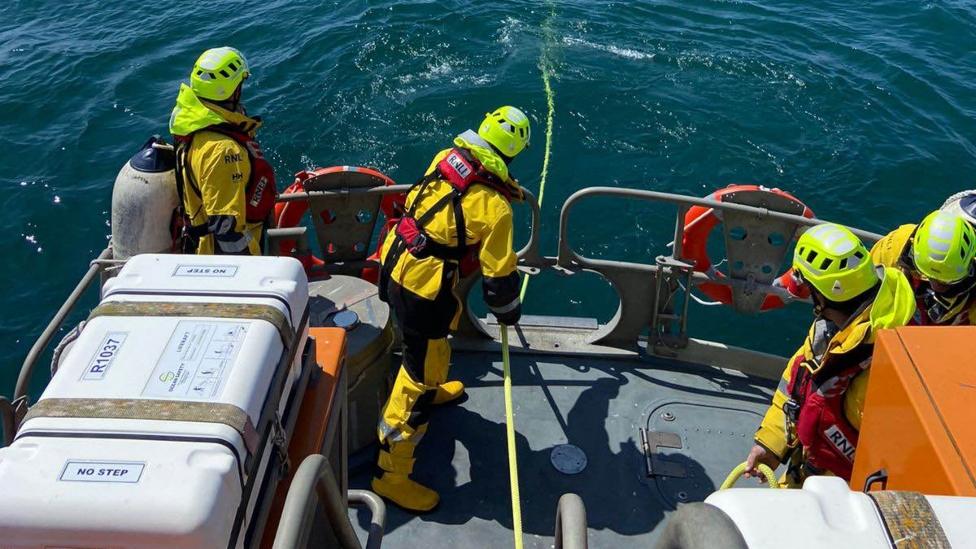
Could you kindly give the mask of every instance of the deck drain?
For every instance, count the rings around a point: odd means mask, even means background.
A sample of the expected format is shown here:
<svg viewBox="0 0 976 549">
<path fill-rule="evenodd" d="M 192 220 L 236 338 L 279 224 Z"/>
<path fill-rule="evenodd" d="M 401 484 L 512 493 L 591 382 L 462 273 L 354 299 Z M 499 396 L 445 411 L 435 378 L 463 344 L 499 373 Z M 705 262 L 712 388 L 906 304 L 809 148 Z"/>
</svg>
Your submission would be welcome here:
<svg viewBox="0 0 976 549">
<path fill-rule="evenodd" d="M 581 448 L 571 444 L 565 444 L 554 447 L 550 455 L 550 460 L 554 468 L 561 473 L 568 475 L 574 475 L 583 471 L 587 465 L 587 457 Z"/>
</svg>

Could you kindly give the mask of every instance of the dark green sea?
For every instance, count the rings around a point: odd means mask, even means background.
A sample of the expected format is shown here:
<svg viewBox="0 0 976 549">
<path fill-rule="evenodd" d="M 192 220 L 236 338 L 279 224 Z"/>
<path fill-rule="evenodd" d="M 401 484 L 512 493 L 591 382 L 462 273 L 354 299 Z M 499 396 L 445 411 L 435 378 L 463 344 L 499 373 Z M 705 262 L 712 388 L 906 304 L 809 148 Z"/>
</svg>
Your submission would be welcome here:
<svg viewBox="0 0 976 549">
<path fill-rule="evenodd" d="M 94 257 L 108 242 L 112 183 L 119 168 L 150 134 L 163 132 L 180 82 L 201 50 L 231 44 L 246 53 L 253 72 L 244 95 L 249 111 L 267 120 L 260 138 L 284 188 L 298 170 L 337 164 L 374 165 L 401 183 L 412 182 L 453 135 L 475 125 L 486 111 L 504 103 L 522 107 L 534 122 L 533 146 L 512 165 L 525 186 L 537 192 L 545 142 L 546 99 L 541 71 L 549 71 L 556 100 L 551 165 L 543 206 L 542 244 L 554 255 L 560 205 L 572 192 L 590 185 L 614 185 L 701 195 L 732 182 L 754 182 L 791 190 L 820 216 L 880 232 L 920 218 L 957 190 L 973 186 L 976 160 L 976 5 L 960 1 L 719 1 L 715 0 L 530 2 L 525 0 L 430 2 L 97 2 L 73 0 L 6 0 L 0 3 L 0 179 L 5 260 L 1 331 L 0 394 L 9 394 L 26 351 Z M 572 229 L 574 242 L 590 256 L 651 262 L 670 240 L 673 215 L 669 208 L 598 200 L 578 210 Z M 692 335 L 787 354 L 804 334 L 810 309 L 798 305 L 748 320 L 716 308 L 692 308 Z M 593 275 L 568 279 L 550 275 L 529 284 L 526 313 L 610 317 L 616 304 L 612 291 Z M 34 388 L 45 383 L 46 365 L 39 368 Z M 81 310 L 70 319 L 71 326 L 86 315 Z"/>
</svg>

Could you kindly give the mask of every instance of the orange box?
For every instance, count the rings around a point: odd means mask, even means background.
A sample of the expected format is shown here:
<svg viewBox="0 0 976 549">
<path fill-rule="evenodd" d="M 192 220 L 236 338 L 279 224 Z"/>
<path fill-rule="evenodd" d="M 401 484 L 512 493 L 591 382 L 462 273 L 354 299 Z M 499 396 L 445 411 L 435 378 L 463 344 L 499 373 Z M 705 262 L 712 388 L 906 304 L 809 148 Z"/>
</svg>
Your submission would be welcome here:
<svg viewBox="0 0 976 549">
<path fill-rule="evenodd" d="M 976 496 L 976 355 L 971 345 L 976 339 L 976 327 L 925 327 L 914 326 L 881 331 L 876 342 L 851 484 L 851 489 L 862 490 L 867 477 L 884 468 L 888 475 L 887 490 L 911 490 L 933 495 Z"/>
<path fill-rule="evenodd" d="M 303 460 L 310 455 L 319 453 L 325 443 L 331 415 L 341 411 L 336 409 L 337 399 L 343 398 L 339 391 L 345 391 L 345 387 L 340 381 L 345 361 L 346 347 L 346 332 L 343 328 L 313 327 L 309 329 L 309 336 L 314 339 L 315 360 L 320 370 L 320 375 L 313 376 L 305 392 L 299 411 L 297 423 L 289 445 L 288 453 L 291 466 L 288 476 L 279 483 L 265 527 L 262 539 L 261 548 L 271 548 L 287 494 L 294 473 Z M 343 457 L 347 448 L 343 447 L 338 450 Z"/>
</svg>

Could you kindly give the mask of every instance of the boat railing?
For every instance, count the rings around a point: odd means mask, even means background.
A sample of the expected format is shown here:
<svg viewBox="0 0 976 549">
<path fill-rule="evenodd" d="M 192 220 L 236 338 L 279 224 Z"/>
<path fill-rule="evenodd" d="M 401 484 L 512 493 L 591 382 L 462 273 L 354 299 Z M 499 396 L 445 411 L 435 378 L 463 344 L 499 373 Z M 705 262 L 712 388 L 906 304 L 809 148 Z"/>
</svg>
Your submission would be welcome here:
<svg viewBox="0 0 976 549">
<path fill-rule="evenodd" d="M 327 531 L 331 531 L 341 549 L 362 549 L 361 544 L 350 521 L 339 486 L 333 474 L 333 469 L 326 457 L 318 453 L 308 457 L 301 463 L 290 484 L 273 545 L 274 549 L 296 549 L 308 547 L 313 531 L 322 530 L 322 524 L 316 524 L 316 508 L 321 505 L 328 523 Z M 379 549 L 384 533 L 386 513 L 385 505 L 381 498 L 372 492 L 361 490 L 348 490 L 347 495 L 350 504 L 365 505 L 370 511 L 370 527 L 365 549 Z"/>
<path fill-rule="evenodd" d="M 696 205 L 724 214 L 726 218 L 734 214 L 746 217 L 757 224 L 769 219 L 784 222 L 794 230 L 799 227 L 815 225 L 826 221 L 754 206 L 654 191 L 614 187 L 588 187 L 575 192 L 563 204 L 560 215 L 558 254 L 554 261 L 554 268 L 570 273 L 582 270 L 594 272 L 603 277 L 618 294 L 619 306 L 614 318 L 590 337 L 592 343 L 620 347 L 633 347 L 644 331 L 648 330 L 650 348 L 682 347 L 687 341 L 687 320 L 692 286 L 708 283 L 739 287 L 747 293 L 764 297 L 768 294 L 774 294 L 787 301 L 795 298 L 783 288 L 749 279 L 744 280 L 723 276 L 713 271 L 702 272 L 682 256 L 686 213 Z M 669 204 L 677 208 L 670 254 L 657 256 L 654 264 L 599 259 L 583 256 L 573 247 L 569 234 L 571 212 L 582 202 L 597 197 L 606 197 L 638 201 Z M 853 228 L 853 232 L 865 240 L 876 241 L 881 235 Z M 674 305 L 680 288 L 683 295 L 680 305 Z M 749 313 L 759 312 L 751 309 L 738 310 Z"/>
<path fill-rule="evenodd" d="M 93 282 L 98 279 L 106 266 L 105 260 L 111 259 L 112 255 L 111 247 L 107 247 L 91 263 L 87 271 L 32 346 L 23 363 L 16 384 L 12 403 L 15 409 L 26 397 L 34 370 L 39 359 L 50 344 L 52 339 L 64 323 L 65 319 L 70 315 Z"/>
<path fill-rule="evenodd" d="M 557 256 L 541 255 L 539 242 L 540 212 L 538 200 L 528 191 L 524 203 L 532 212 L 529 239 L 519 252 L 519 268 L 531 275 L 547 270 L 569 275 L 584 271 L 596 273 L 609 283 L 618 296 L 618 310 L 611 320 L 597 329 L 587 340 L 592 344 L 634 349 L 643 333 L 648 333 L 649 348 L 656 351 L 678 348 L 687 343 L 687 319 L 691 287 L 705 282 L 746 288 L 749 292 L 771 293 L 787 299 L 792 297 L 783 288 L 694 270 L 694 265 L 681 258 L 685 214 L 691 207 L 700 206 L 722 212 L 746 215 L 760 221 L 767 219 L 791 223 L 798 227 L 814 225 L 824 221 L 758 207 L 662 192 L 614 187 L 589 187 L 576 192 L 563 203 L 560 215 Z M 585 256 L 574 248 L 570 236 L 570 217 L 581 202 L 598 197 L 669 204 L 676 207 L 673 244 L 669 254 L 658 256 L 653 263 L 599 259 Z M 33 345 L 24 360 L 9 407 L 13 407 L 15 420 L 26 411 L 26 397 L 37 363 L 65 321 L 94 282 L 105 277 L 107 269 L 116 268 L 125 262 L 113 259 L 110 246 L 100 253 Z M 348 195 L 358 193 L 382 195 L 405 193 L 410 185 L 388 186 L 281 194 L 277 199 L 283 202 L 307 200 L 313 197 L 340 202 Z M 288 238 L 304 240 L 305 227 L 269 229 L 269 240 Z M 469 314 L 465 324 L 469 332 L 487 333 L 482 323 Z M 473 277 L 461 284 L 460 296 L 465 303 L 477 277 Z M 863 240 L 874 241 L 881 237 L 877 234 L 852 228 Z M 376 261 L 364 260 L 360 267 L 377 266 Z M 327 273 L 333 266 L 327 263 L 324 268 Z"/>
<path fill-rule="evenodd" d="M 519 252 L 519 268 L 531 276 L 547 269 L 568 275 L 583 271 L 596 273 L 608 282 L 618 296 L 618 310 L 613 318 L 589 336 L 588 343 L 635 350 L 641 336 L 647 332 L 651 350 L 659 351 L 680 348 L 687 344 L 687 319 L 692 287 L 705 283 L 734 287 L 736 294 L 744 296 L 742 304 L 734 303 L 737 311 L 749 314 L 758 312 L 761 301 L 770 293 L 786 301 L 796 299 L 786 289 L 751 277 L 727 277 L 713 270 L 702 272 L 682 256 L 685 214 L 693 207 L 698 206 L 751 223 L 776 222 L 788 228 L 791 235 L 798 227 L 815 225 L 824 221 L 762 207 L 669 193 L 616 187 L 589 187 L 576 192 L 565 201 L 560 212 L 557 256 L 543 256 L 539 248 L 540 208 L 535 196 L 527 191 L 525 203 L 531 210 L 531 226 L 527 243 Z M 674 238 L 670 253 L 656 257 L 653 263 L 608 260 L 586 257 L 574 248 L 570 238 L 570 216 L 579 203 L 597 197 L 667 204 L 676 207 Z M 365 193 L 380 196 L 408 192 L 410 185 L 396 185 L 367 188 L 310 191 L 281 195 L 278 199 L 284 202 L 317 199 L 328 205 L 334 200 L 337 208 L 350 194 Z M 469 312 L 460 330 L 469 334 L 489 334 L 482 322 Z M 465 302 L 476 281 L 476 276 L 461 283 L 458 296 Z M 851 229 L 867 241 L 877 240 L 881 235 L 857 229 Z M 328 272 L 348 269 L 349 265 L 326 265 L 321 268 Z M 291 239 L 304 230 L 288 228 L 284 234 Z M 377 266 L 375 261 L 356 261 L 355 267 Z M 341 242 L 343 235 L 335 235 L 336 242 Z M 772 280 L 773 273 L 760 278 Z M 268 236 L 278 238 L 275 229 Z"/>
<path fill-rule="evenodd" d="M 568 493 L 561 496 L 558 502 L 555 522 L 554 549 L 586 549 L 588 544 L 587 537 L 587 526 L 585 506 L 582 500 L 577 494 Z"/>
</svg>

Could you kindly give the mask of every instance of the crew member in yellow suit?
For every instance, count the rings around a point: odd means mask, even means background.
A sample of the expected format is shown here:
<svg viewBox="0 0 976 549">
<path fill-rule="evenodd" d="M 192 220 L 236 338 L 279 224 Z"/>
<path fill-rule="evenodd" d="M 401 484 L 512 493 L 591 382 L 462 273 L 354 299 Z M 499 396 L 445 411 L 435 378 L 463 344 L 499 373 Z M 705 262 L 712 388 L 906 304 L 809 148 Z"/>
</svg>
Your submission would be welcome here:
<svg viewBox="0 0 976 549">
<path fill-rule="evenodd" d="M 170 130 L 176 142 L 177 182 L 184 209 L 185 250 L 206 254 L 261 255 L 266 220 L 273 209 L 276 189 L 273 172 L 254 136 L 261 123 L 260 118 L 247 116 L 241 100 L 243 84 L 250 74 L 247 62 L 238 50 L 228 47 L 206 50 L 196 61 L 190 75 L 189 84 L 182 84 L 170 120 Z"/>
<path fill-rule="evenodd" d="M 915 302 L 911 286 L 901 270 L 875 266 L 862 242 L 845 227 L 833 224 L 821 224 L 807 230 L 798 240 L 794 254 L 793 269 L 795 274 L 811 291 L 816 317 L 803 344 L 789 361 L 755 438 L 755 443 L 747 458 L 747 476 L 762 476 L 754 467 L 761 462 L 774 469 L 781 463 L 789 463 L 780 484 L 796 488 L 810 475 L 829 474 L 849 479 L 860 427 L 874 341 L 878 330 L 905 325 L 912 318 Z"/>
<path fill-rule="evenodd" d="M 434 509 L 440 498 L 435 491 L 409 478 L 414 466 L 414 450 L 426 431 L 431 406 L 461 398 L 465 388 L 460 381 L 447 381 L 451 350 L 446 336 L 456 327 L 463 307 L 454 293 L 463 265 L 473 258 L 480 264 L 484 301 L 501 324 L 514 325 L 520 317 L 519 282 L 513 245 L 512 201 L 522 200 L 523 194 L 518 182 L 509 174 L 508 165 L 530 142 L 530 124 L 523 111 L 506 105 L 487 115 L 477 131 L 469 130 L 454 138 L 453 147 L 437 153 L 425 175 L 408 193 L 405 214 L 383 242 L 380 281 L 381 296 L 390 303 L 403 337 L 403 359 L 393 389 L 383 409 L 378 428 L 380 447 L 377 476 L 372 480 L 372 490 L 403 508 L 420 512 Z"/>
<path fill-rule="evenodd" d="M 902 225 L 877 242 L 871 251 L 872 259 L 878 264 L 901 269 L 907 276 L 915 289 L 917 309 L 913 324 L 928 325 L 976 325 L 976 262 L 976 232 L 968 221 L 958 214 L 938 210 L 928 214 L 919 225 L 910 224 Z"/>
</svg>

